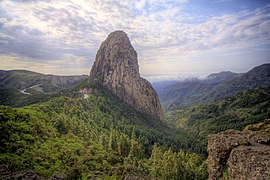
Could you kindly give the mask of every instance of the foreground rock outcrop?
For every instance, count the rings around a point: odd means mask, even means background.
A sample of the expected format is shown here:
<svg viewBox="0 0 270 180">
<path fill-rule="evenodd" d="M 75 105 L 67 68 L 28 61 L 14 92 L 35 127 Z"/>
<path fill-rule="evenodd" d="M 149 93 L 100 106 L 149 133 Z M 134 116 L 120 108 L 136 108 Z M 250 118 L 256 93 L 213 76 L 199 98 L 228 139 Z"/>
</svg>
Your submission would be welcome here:
<svg viewBox="0 0 270 180">
<path fill-rule="evenodd" d="M 161 106 L 156 92 L 148 81 L 140 77 L 137 55 L 136 51 L 132 46 L 126 33 L 122 31 L 115 31 L 110 34 L 107 38 L 101 45 L 97 53 L 96 58 L 91 70 L 90 74 L 89 83 L 95 83 L 97 82 L 105 87 L 117 96 L 126 103 L 130 105 L 140 112 L 148 114 L 159 119 L 162 119 L 163 114 Z"/>
<path fill-rule="evenodd" d="M 270 137 L 268 134 L 260 132 L 256 132 L 248 130 L 241 131 L 233 130 L 228 130 L 208 137 L 208 151 L 209 155 L 207 160 L 209 176 L 209 180 L 213 180 L 228 176 L 229 179 L 268 179 L 270 176 Z"/>
</svg>

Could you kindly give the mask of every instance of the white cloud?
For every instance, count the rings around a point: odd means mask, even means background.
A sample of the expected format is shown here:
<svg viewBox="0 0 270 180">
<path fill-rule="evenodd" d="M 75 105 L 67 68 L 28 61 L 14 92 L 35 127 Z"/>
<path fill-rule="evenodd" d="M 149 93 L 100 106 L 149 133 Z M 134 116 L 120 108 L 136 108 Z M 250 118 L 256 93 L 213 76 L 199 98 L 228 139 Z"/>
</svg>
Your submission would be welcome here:
<svg viewBox="0 0 270 180">
<path fill-rule="evenodd" d="M 61 61 L 62 65 L 71 63 L 72 64 L 76 58 L 85 60 L 75 61 L 82 66 L 92 64 L 95 57 L 95 54 L 100 44 L 107 36 L 112 31 L 120 29 L 126 31 L 139 55 L 139 60 L 141 67 L 142 74 L 153 73 L 161 71 L 179 71 L 183 61 L 211 53 L 226 53 L 233 49 L 250 47 L 270 44 L 270 14 L 268 9 L 263 7 L 253 11 L 244 11 L 210 18 L 206 18 L 202 21 L 197 22 L 195 18 L 202 18 L 198 15 L 190 14 L 182 5 L 186 4 L 188 0 L 173 1 L 175 0 L 151 0 L 147 1 L 143 0 L 138 1 L 94 0 L 88 1 L 84 0 L 48 1 L 34 1 L 20 2 L 8 0 L 0 1 L 0 43 L 1 53 L 7 55 L 11 53 L 19 57 L 25 57 L 20 61 L 25 61 L 29 58 L 32 59 L 32 63 Z"/>
<path fill-rule="evenodd" d="M 146 0 L 138 0 L 140 1 L 136 2 L 135 7 L 140 10 L 146 5 Z"/>
</svg>

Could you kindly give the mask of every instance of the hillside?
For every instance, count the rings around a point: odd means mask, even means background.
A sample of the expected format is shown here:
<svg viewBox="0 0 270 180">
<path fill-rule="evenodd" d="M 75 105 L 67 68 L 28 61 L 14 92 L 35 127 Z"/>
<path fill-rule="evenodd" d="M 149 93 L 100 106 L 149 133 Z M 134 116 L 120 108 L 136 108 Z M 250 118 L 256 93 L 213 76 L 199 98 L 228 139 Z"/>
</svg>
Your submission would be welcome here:
<svg viewBox="0 0 270 180">
<path fill-rule="evenodd" d="M 64 76 L 50 75 L 46 75 L 39 73 L 34 72 L 25 70 L 9 70 L 11 71 L 0 70 L 0 87 L 6 89 L 11 88 L 16 89 L 22 91 L 22 93 L 27 94 L 33 94 L 40 93 L 42 94 L 47 93 L 51 94 L 63 89 L 71 87 L 81 82 L 86 79 L 87 79 L 88 76 L 84 75 L 76 76 Z"/>
<path fill-rule="evenodd" d="M 98 50 L 94 64 L 91 69 L 90 76 L 75 76 L 69 77 L 46 75 L 22 70 L 16 71 L 0 71 L 1 89 L 0 103 L 7 106 L 0 106 L 1 133 L 0 138 L 0 179 L 106 179 L 207 179 L 207 174 L 205 162 L 200 155 L 206 157 L 206 148 L 196 143 L 197 139 L 190 137 L 186 131 L 170 127 L 163 120 L 163 112 L 156 91 L 149 82 L 140 76 L 137 53 L 132 46 L 126 33 L 122 31 L 116 31 L 109 34 Z M 19 107 L 21 108 L 13 108 L 8 106 Z"/>
<path fill-rule="evenodd" d="M 203 180 L 208 178 L 206 165 L 207 149 L 207 135 L 230 129 L 241 130 L 248 125 L 262 122 L 270 116 L 270 64 L 259 66 L 244 74 L 238 74 L 228 71 L 212 74 L 206 77 L 190 78 L 180 82 L 162 82 L 155 85 L 158 89 L 158 94 L 150 82 L 140 76 L 138 55 L 125 32 L 118 30 L 109 34 L 101 44 L 90 72 L 90 76 L 64 76 L 46 75 L 24 70 L 0 71 L 0 179 L 128 179 L 176 179 L 185 180 L 194 179 Z M 263 123 L 247 127 L 268 130 L 268 126 Z M 212 158 L 214 166 L 218 160 L 214 154 Z M 222 176 L 209 174 L 210 179 Z M 167 110 L 164 120 L 164 110 L 161 105 Z"/>
<path fill-rule="evenodd" d="M 206 102 L 210 102 L 214 100 L 223 98 L 224 97 L 233 95 L 239 92 L 246 91 L 244 90 L 254 89 L 262 87 L 265 88 L 270 89 L 270 64 L 263 64 L 263 65 L 256 67 L 239 77 L 237 77 L 229 81 L 225 82 L 218 86 L 208 94 L 202 98 L 202 101 Z"/>
<path fill-rule="evenodd" d="M 0 106 L 0 116 L 1 122 L 0 129 L 2 133 L 0 139 L 0 171 L 5 178 L 36 176 L 42 178 L 54 178 L 61 177 L 65 179 L 96 178 L 120 179 L 129 178 L 154 179 L 158 178 L 167 179 L 207 179 L 207 172 L 205 162 L 202 158 L 207 156 L 207 135 L 230 129 L 242 130 L 247 125 L 261 122 L 270 117 L 270 91 L 266 88 L 262 88 L 245 91 L 208 104 L 200 104 L 177 110 L 169 111 L 165 114 L 165 121 L 160 121 L 144 113 L 139 112 L 122 101 L 102 85 L 83 81 L 72 87 L 62 89 L 56 93 L 41 93 L 23 94 L 17 89 L 1 89 L 1 104 L 22 108 L 13 108 L 6 106 Z M 197 81 L 186 83 L 186 92 L 195 93 L 196 86 L 200 86 L 203 92 L 208 94 L 210 85 L 214 88 L 217 81 L 204 83 Z M 39 74 L 30 74 L 30 76 L 39 76 Z M 266 71 L 259 71 L 259 76 Z M 253 130 L 258 126 L 252 125 Z"/>
<path fill-rule="evenodd" d="M 201 144 L 206 146 L 206 139 L 207 135 L 217 133 L 229 129 L 243 130 L 247 125 L 261 122 L 265 119 L 269 118 L 270 114 L 270 90 L 261 88 L 256 90 L 250 90 L 236 94 L 236 95 L 220 100 L 210 104 L 205 104 L 195 105 L 185 109 L 176 110 L 167 112 L 165 117 L 165 121 L 169 123 L 173 127 L 178 127 L 179 129 L 183 129 L 189 132 L 191 136 L 195 136 L 199 139 L 202 139 L 202 141 L 198 140 Z"/>
<path fill-rule="evenodd" d="M 12 107 L 22 107 L 30 105 L 37 103 L 45 102 L 53 98 L 61 96 L 76 97 L 80 96 L 79 93 L 79 88 L 83 85 L 85 81 L 83 81 L 78 84 L 73 86 L 69 88 L 60 89 L 51 93 L 46 93 L 38 92 L 34 90 L 28 90 L 29 93 L 23 93 L 19 90 L 15 88 L 0 88 L 0 104 Z"/>
<path fill-rule="evenodd" d="M 0 104 L 12 107 L 22 107 L 33 104 L 41 102 L 45 102 L 49 100 L 53 97 L 55 97 L 58 95 L 56 94 L 43 94 L 39 93 L 31 94 L 24 94 L 19 91 L 19 90 L 12 88 L 0 88 Z"/>
<path fill-rule="evenodd" d="M 270 89 L 270 64 L 264 64 L 253 69 L 243 74 L 239 74 L 224 72 L 212 74 L 208 76 L 205 80 L 201 80 L 185 81 L 172 84 L 162 89 L 158 89 L 158 92 L 163 108 L 170 110 L 181 108 L 183 108 L 200 103 L 208 103 L 225 98 L 225 97 L 234 95 L 238 93 L 246 90 L 259 88 L 261 87 L 265 88 Z"/>
<path fill-rule="evenodd" d="M 111 93 L 105 89 L 99 86 L 86 86 L 92 90 L 92 94 L 87 99 L 81 98 L 58 97 L 46 102 L 22 108 L 12 108 L 5 106 L 0 107 L 0 116 L 1 121 L 0 128 L 1 132 L 0 145 L 0 163 L 1 167 L 5 173 L 5 177 L 23 176 L 23 172 L 27 170 L 35 170 L 30 172 L 39 177 L 64 177 L 67 179 L 72 179 L 115 178 L 125 179 L 124 177 L 145 179 L 151 177 L 155 179 L 157 177 L 167 179 L 188 179 L 192 178 L 199 179 L 206 179 L 207 175 L 205 166 L 201 158 L 196 154 L 184 152 L 178 148 L 190 149 L 192 145 L 188 143 L 187 134 L 183 131 L 168 127 L 164 122 L 154 120 L 149 116 L 139 113 L 132 108 L 121 101 Z"/>
<path fill-rule="evenodd" d="M 182 82 L 179 82 L 169 86 L 164 91 L 158 92 L 160 99 L 162 107 L 167 110 L 171 110 L 190 106 L 191 105 L 201 102 L 200 98 L 204 95 L 208 93 L 218 85 L 216 84 L 211 84 L 203 82 L 199 82 L 186 81 Z"/>
<path fill-rule="evenodd" d="M 89 77 L 84 75 L 80 76 L 66 76 L 46 75 L 39 73 L 34 72 L 25 70 L 9 70 L 11 71 L 0 70 L 0 104 L 9 106 L 14 107 L 21 107 L 29 105 L 40 102 L 45 102 L 54 97 L 60 96 L 64 94 L 72 95 L 68 91 L 73 88 L 74 88 L 85 80 Z"/>
</svg>

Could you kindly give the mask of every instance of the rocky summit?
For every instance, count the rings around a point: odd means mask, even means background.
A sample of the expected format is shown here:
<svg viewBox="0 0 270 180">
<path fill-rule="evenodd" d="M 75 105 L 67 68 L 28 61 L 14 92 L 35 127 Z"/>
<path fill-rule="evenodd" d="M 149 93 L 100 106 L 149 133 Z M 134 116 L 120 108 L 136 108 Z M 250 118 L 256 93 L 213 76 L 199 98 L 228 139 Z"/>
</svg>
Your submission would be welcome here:
<svg viewBox="0 0 270 180">
<path fill-rule="evenodd" d="M 137 55 L 137 53 L 131 44 L 128 37 L 126 33 L 122 31 L 116 31 L 109 34 L 107 38 L 101 45 L 97 53 L 96 58 L 91 70 L 90 74 L 89 83 L 97 83 L 101 84 L 126 103 L 130 105 L 138 111 L 160 119 L 162 119 L 163 114 L 162 110 L 157 93 L 149 82 L 140 76 Z"/>
<path fill-rule="evenodd" d="M 269 144 L 270 140 L 270 136 L 266 133 L 247 130 L 242 131 L 232 130 L 229 130 L 216 134 L 208 136 L 208 151 L 209 155 L 207 160 L 209 176 L 209 180 L 224 179 L 269 179 L 270 175 L 270 148 Z"/>
</svg>

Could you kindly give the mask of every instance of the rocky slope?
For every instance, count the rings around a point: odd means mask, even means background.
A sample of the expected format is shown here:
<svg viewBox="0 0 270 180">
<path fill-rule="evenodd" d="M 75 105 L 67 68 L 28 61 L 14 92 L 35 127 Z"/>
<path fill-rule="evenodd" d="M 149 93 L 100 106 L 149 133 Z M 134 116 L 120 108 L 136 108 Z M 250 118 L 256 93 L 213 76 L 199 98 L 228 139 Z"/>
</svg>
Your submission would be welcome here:
<svg viewBox="0 0 270 180">
<path fill-rule="evenodd" d="M 209 155 L 207 160 L 209 176 L 209 179 L 212 180 L 218 179 L 222 177 L 232 179 L 268 179 L 270 176 L 270 145 L 269 147 L 270 140 L 270 135 L 265 133 L 252 131 L 246 129 L 243 131 L 229 130 L 213 135 L 209 136 L 208 141 L 208 151 Z"/>
<path fill-rule="evenodd" d="M 162 119 L 163 114 L 159 100 L 156 92 L 148 81 L 140 77 L 138 61 L 137 54 L 135 50 L 132 46 L 126 33 L 122 31 L 115 31 L 110 34 L 107 38 L 101 45 L 97 53 L 94 65 L 92 67 L 90 74 L 89 83 L 97 83 L 101 84 L 117 96 L 126 103 L 130 105 L 140 112 L 148 114 L 159 119 Z"/>
</svg>

